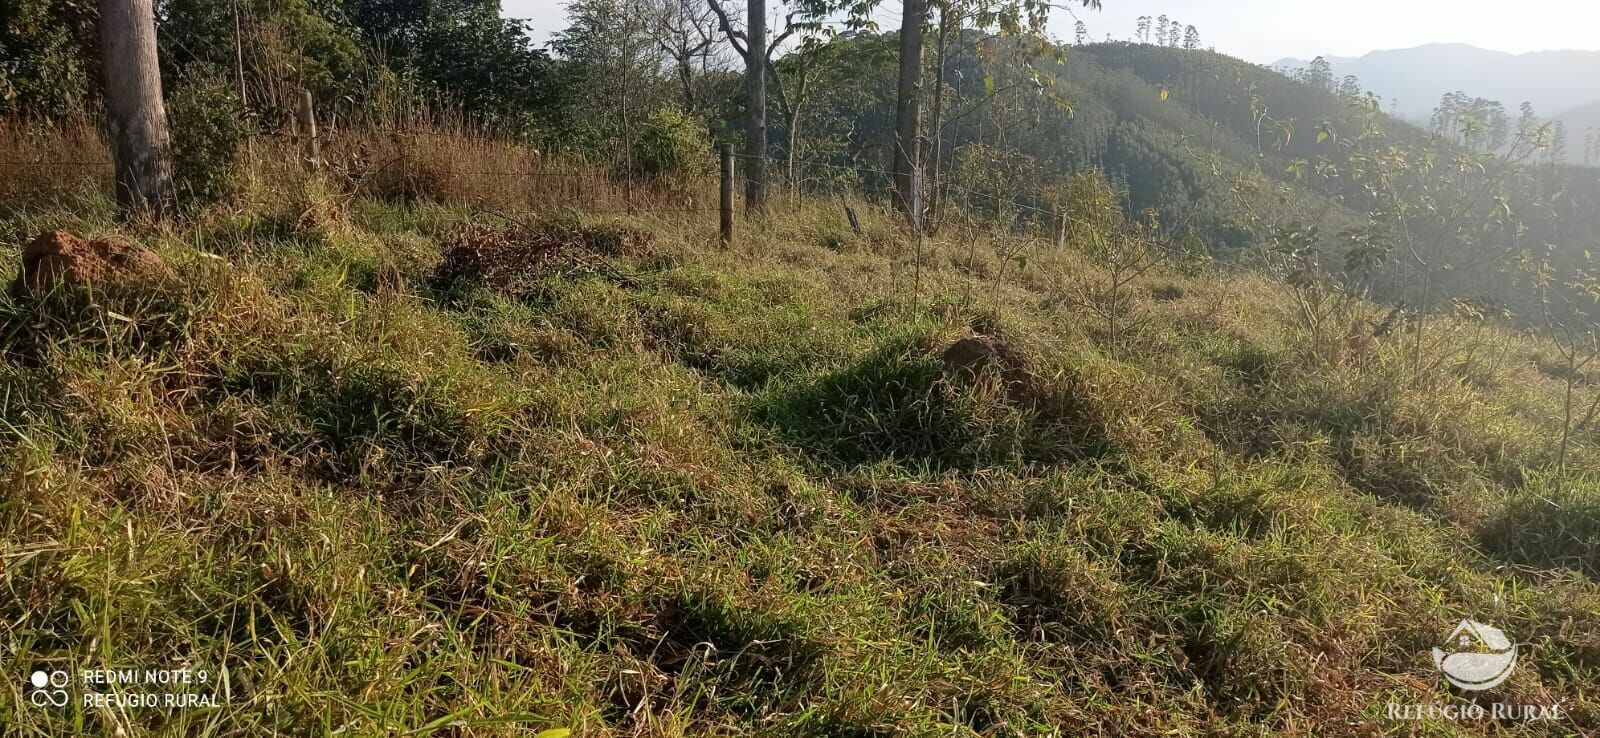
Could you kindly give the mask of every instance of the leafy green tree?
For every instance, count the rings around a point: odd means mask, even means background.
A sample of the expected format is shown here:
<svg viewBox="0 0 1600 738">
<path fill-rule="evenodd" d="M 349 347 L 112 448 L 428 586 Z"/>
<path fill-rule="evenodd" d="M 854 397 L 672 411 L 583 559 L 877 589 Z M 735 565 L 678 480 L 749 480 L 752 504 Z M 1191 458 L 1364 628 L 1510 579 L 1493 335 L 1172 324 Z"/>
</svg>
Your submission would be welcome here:
<svg viewBox="0 0 1600 738">
<path fill-rule="evenodd" d="M 421 79 L 445 97 L 461 104 L 467 112 L 504 131 L 530 135 L 536 131 L 561 126 L 560 112 L 568 107 L 574 93 L 560 86 L 558 65 L 543 51 L 533 48 L 524 23 L 480 12 L 430 26 L 422 35 L 412 63 Z"/>
<path fill-rule="evenodd" d="M 1539 318 L 1546 335 L 1553 344 L 1562 363 L 1560 375 L 1564 381 L 1561 424 L 1556 463 L 1557 479 L 1564 478 L 1574 435 L 1583 431 L 1600 419 L 1600 390 L 1593 391 L 1593 398 L 1585 404 L 1579 394 L 1590 367 L 1600 361 L 1600 267 L 1589 252 L 1584 252 L 1582 261 L 1566 270 L 1554 261 L 1555 248 L 1547 244 L 1537 258 L 1531 250 L 1523 255 L 1524 269 L 1531 277 L 1539 302 Z"/>
<path fill-rule="evenodd" d="M 1340 83 L 1337 92 L 1338 96 L 1351 100 L 1356 100 L 1362 96 L 1362 89 L 1358 78 L 1354 75 L 1345 75 Z"/>
<path fill-rule="evenodd" d="M 67 0 L 7 0 L 0 8 L 0 113 L 24 112 L 45 115 L 57 115 L 82 111 L 98 86 L 98 42 L 94 24 L 95 12 L 93 3 Z"/>
<path fill-rule="evenodd" d="M 224 200 L 235 194 L 241 185 L 238 173 L 239 158 L 247 132 L 236 93 L 225 68 L 196 64 L 185 69 L 185 76 L 170 94 L 167 109 L 172 136 L 175 181 L 180 201 L 188 205 L 202 205 Z"/>
<path fill-rule="evenodd" d="M 559 105 L 561 91 L 556 63 L 531 43 L 525 21 L 501 18 L 499 0 L 344 0 L 341 13 L 357 30 L 369 57 L 380 61 L 388 70 L 421 83 L 426 90 L 460 105 L 469 114 L 512 131 L 530 133 L 536 124 L 554 125 L 550 111 Z"/>
<path fill-rule="evenodd" d="M 327 101 L 348 97 L 361 97 L 372 83 L 355 29 L 331 19 L 307 0 L 243 0 L 236 4 L 219 0 L 165 0 L 157 5 L 160 54 L 169 94 L 174 83 L 189 77 L 189 67 L 224 70 L 253 112 L 273 123 L 287 120 L 298 101 L 300 90 L 311 89 Z"/>
<path fill-rule="evenodd" d="M 644 0 L 575 0 L 566 6 L 571 23 L 551 44 L 566 62 L 563 79 L 571 104 L 564 112 L 568 129 L 562 134 L 567 141 L 582 145 L 594 153 L 619 150 L 630 157 L 639 123 L 646 114 L 660 107 L 670 96 L 668 83 L 661 73 L 667 60 L 652 35 L 655 25 L 648 13 L 650 5 Z"/>
</svg>

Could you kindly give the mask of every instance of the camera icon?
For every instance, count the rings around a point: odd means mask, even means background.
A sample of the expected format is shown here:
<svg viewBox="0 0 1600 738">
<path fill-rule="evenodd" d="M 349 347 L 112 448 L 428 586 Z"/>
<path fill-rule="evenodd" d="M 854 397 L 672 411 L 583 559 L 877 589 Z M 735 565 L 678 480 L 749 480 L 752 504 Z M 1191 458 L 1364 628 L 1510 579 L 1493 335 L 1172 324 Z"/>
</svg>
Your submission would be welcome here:
<svg viewBox="0 0 1600 738">
<path fill-rule="evenodd" d="M 69 700 L 69 696 L 65 688 L 70 682 L 70 677 L 68 673 L 60 670 L 48 672 L 37 670 L 30 675 L 29 682 L 32 688 L 29 697 L 30 703 L 36 707 L 65 707 Z"/>
</svg>

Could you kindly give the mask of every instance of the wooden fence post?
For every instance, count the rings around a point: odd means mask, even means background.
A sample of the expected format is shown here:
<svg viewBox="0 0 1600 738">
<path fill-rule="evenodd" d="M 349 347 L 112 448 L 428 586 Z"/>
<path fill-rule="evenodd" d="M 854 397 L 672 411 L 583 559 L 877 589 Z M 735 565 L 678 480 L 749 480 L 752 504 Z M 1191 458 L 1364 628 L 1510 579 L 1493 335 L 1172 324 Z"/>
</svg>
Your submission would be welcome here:
<svg viewBox="0 0 1600 738">
<path fill-rule="evenodd" d="M 719 147 L 721 167 L 719 208 L 720 214 L 720 237 L 723 244 L 732 243 L 734 226 L 733 217 L 734 166 L 733 143 L 721 143 Z"/>
<path fill-rule="evenodd" d="M 312 93 L 308 90 L 303 90 L 301 97 L 299 109 L 300 130 L 305 136 L 305 154 L 314 168 L 318 165 L 320 154 L 319 140 Z"/>
</svg>

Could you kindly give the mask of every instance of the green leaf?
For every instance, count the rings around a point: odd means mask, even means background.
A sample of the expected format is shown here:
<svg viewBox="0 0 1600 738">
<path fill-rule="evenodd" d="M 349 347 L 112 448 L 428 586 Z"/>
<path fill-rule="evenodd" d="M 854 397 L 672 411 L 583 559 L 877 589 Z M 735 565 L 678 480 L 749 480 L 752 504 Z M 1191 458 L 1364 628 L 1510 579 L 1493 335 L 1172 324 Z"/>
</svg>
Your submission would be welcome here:
<svg viewBox="0 0 1600 738">
<path fill-rule="evenodd" d="M 534 738 L 566 738 L 571 735 L 571 730 L 567 728 L 556 728 L 543 731 L 535 735 Z"/>
<path fill-rule="evenodd" d="M 984 80 L 985 93 L 993 93 L 996 85 L 993 75 L 985 75 Z"/>
<path fill-rule="evenodd" d="M 1160 100 L 1164 101 L 1168 100 L 1170 96 L 1170 92 L 1166 88 L 1162 88 L 1159 93 Z"/>
</svg>

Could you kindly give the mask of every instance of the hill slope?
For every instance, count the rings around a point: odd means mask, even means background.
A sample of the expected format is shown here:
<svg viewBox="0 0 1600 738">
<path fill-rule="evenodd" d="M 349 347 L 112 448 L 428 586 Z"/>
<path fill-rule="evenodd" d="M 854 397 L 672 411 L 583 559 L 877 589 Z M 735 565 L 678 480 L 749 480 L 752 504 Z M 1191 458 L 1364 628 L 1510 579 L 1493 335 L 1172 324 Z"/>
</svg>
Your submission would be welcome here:
<svg viewBox="0 0 1600 738">
<path fill-rule="evenodd" d="M 0 300 L 0 510 L 4 517 L 0 649 L 43 670 L 187 665 L 208 670 L 219 710 L 31 708 L 15 688 L 0 699 L 18 734 L 513 734 L 569 726 L 580 736 L 1319 735 L 1476 735 L 1500 731 L 1494 723 L 1388 719 L 1387 704 L 1467 704 L 1439 678 L 1428 655 L 1463 617 L 1490 622 L 1526 646 L 1522 665 L 1493 696 L 1510 704 L 1561 704 L 1564 720 L 1505 729 L 1550 736 L 1600 721 L 1592 685 L 1600 681 L 1600 430 L 1580 432 L 1566 477 L 1552 470 L 1552 439 L 1563 387 L 1551 348 L 1479 324 L 1436 322 L 1425 351 L 1442 370 L 1409 380 L 1409 341 L 1363 334 L 1314 354 L 1275 284 L 1244 272 L 1152 270 L 1132 283 L 1107 313 L 1107 272 L 1077 236 L 1061 251 L 1034 242 L 1020 265 L 976 231 L 929 240 L 915 280 L 895 218 L 863 202 L 859 237 L 831 200 L 781 205 L 770 218 L 743 222 L 736 248 L 718 247 L 712 220 L 559 218 L 516 228 L 458 206 L 325 196 L 331 182 L 279 176 L 243 210 L 218 210 L 183 228 L 129 231 L 113 224 L 104 195 L 81 195 L 5 215 L 8 241 L 51 227 L 125 235 L 153 247 L 178 268 L 182 290 Z"/>
<path fill-rule="evenodd" d="M 1501 102 L 1513 110 L 1523 102 L 1531 102 L 1538 111 L 1547 115 L 1600 101 L 1600 95 L 1590 86 L 1572 84 L 1572 80 L 1593 78 L 1600 74 L 1600 51 L 1544 51 L 1517 55 L 1460 44 L 1432 44 L 1406 49 L 1375 51 L 1357 58 L 1328 58 L 1336 78 L 1354 74 L 1366 89 L 1376 92 L 1386 101 L 1397 100 L 1399 116 L 1412 121 L 1426 123 L 1443 95 L 1456 91 Z M 1286 58 L 1271 65 L 1275 68 L 1297 69 L 1309 62 Z"/>
</svg>

